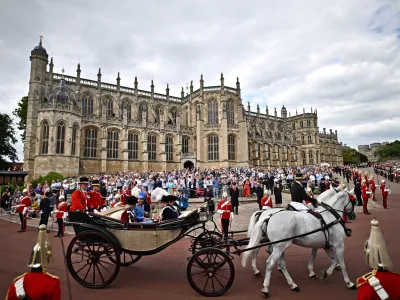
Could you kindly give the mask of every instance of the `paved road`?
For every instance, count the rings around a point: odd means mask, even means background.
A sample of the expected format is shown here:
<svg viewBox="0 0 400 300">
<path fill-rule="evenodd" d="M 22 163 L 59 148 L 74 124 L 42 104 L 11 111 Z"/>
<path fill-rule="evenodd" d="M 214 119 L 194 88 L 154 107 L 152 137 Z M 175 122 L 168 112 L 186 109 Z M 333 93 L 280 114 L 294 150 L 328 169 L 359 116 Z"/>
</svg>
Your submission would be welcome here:
<svg viewBox="0 0 400 300">
<path fill-rule="evenodd" d="M 202 298 L 193 291 L 187 282 L 186 275 L 187 259 L 189 255 L 188 248 L 190 243 L 189 239 L 184 239 L 158 254 L 144 258 L 132 267 L 122 267 L 117 279 L 109 288 L 101 290 L 90 290 L 82 287 L 71 278 L 73 299 L 114 299 L 118 297 L 129 299 L 198 299 Z M 375 217 L 380 221 L 394 264 L 399 272 L 400 264 L 400 245 L 396 231 L 400 224 L 398 216 L 400 209 L 399 199 L 400 193 L 400 184 L 391 184 L 392 192 L 389 199 L 389 210 L 384 210 L 380 205 L 370 209 L 372 215 L 357 214 L 357 219 L 349 227 L 353 229 L 353 236 L 346 239 L 346 263 L 350 277 L 355 281 L 357 276 L 361 275 L 369 270 L 364 262 L 363 247 L 365 241 L 368 237 L 370 229 L 369 221 Z M 288 249 L 286 256 L 288 270 L 301 290 L 298 294 L 291 291 L 282 275 L 274 269 L 270 289 L 270 296 L 274 299 L 355 299 L 357 293 L 346 289 L 341 273 L 337 271 L 325 281 L 308 279 L 307 266 L 310 250 L 294 246 Z M 16 224 L 0 220 L 0 253 L 2 253 L 2 262 L 0 266 L 0 292 L 4 295 L 13 278 L 21 273 L 30 270 L 25 266 L 36 239 L 36 230 L 31 228 L 25 233 L 21 234 L 15 233 L 20 227 Z M 262 299 L 260 292 L 262 285 L 263 278 L 254 278 L 251 269 L 243 269 L 240 265 L 240 259 L 235 257 L 234 262 L 236 270 L 235 282 L 230 290 L 222 299 Z M 62 283 L 63 299 L 67 299 L 67 288 L 65 270 L 61 248 L 59 239 L 50 235 L 54 253 L 53 261 L 48 271 L 60 277 Z M 317 257 L 315 265 L 316 272 L 325 271 L 331 262 L 321 250 Z M 268 257 L 265 251 L 260 251 L 258 262 L 260 270 L 264 270 L 265 262 Z M 243 219 L 246 215 L 245 208 L 250 213 L 255 204 L 246 204 L 247 209 L 243 204 Z M 66 246 L 73 236 L 66 236 L 64 240 Z M 377 203 L 381 203 L 381 198 L 379 194 Z"/>
</svg>

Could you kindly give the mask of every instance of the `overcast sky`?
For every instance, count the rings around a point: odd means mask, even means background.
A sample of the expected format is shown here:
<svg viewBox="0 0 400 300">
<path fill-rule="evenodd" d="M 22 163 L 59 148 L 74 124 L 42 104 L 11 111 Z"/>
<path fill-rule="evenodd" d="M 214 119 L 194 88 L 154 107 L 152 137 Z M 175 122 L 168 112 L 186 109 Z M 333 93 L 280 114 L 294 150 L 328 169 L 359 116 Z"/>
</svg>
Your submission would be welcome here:
<svg viewBox="0 0 400 300">
<path fill-rule="evenodd" d="M 118 70 L 121 74 L 121 86 L 133 86 L 134 76 L 138 75 L 139 89 L 149 89 L 153 78 L 156 92 L 165 93 L 166 83 L 170 85 L 172 95 L 179 96 L 181 87 L 193 79 L 196 90 L 199 85 L 200 74 L 204 74 L 205 85 L 218 85 L 221 71 L 223 71 L 226 85 L 234 87 L 238 75 L 241 81 L 243 104 L 250 102 L 254 111 L 259 103 L 262 112 L 267 104 L 271 113 L 285 105 L 291 113 L 317 108 L 320 128 L 338 130 L 339 140 L 351 146 L 400 139 L 400 0 L 345 0 L 329 1 L 313 0 L 245 1 L 241 0 L 195 1 L 178 0 L 168 1 L 130 1 L 80 0 L 70 1 L 48 0 L 14 0 L 4 2 L 0 11 L 0 94 L 1 112 L 11 113 L 20 98 L 28 93 L 30 51 L 38 44 L 41 29 L 44 36 L 43 44 L 50 56 L 54 56 L 55 72 L 59 72 L 64 65 L 67 75 L 76 76 L 76 65 L 80 60 L 83 78 L 97 80 L 98 67 L 102 67 L 103 81 L 115 83 Z M 19 141 L 18 151 L 22 160 L 22 145 Z"/>
</svg>

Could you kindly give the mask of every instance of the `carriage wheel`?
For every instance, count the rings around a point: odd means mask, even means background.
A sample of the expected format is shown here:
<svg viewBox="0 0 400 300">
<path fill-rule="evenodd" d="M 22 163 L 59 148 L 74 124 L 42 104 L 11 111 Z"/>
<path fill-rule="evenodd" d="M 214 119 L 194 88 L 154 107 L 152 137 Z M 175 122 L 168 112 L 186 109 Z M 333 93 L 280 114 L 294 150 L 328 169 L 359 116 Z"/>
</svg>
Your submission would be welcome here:
<svg viewBox="0 0 400 300">
<path fill-rule="evenodd" d="M 194 241 L 191 248 L 192 254 L 194 254 L 198 251 L 204 248 L 213 247 L 218 247 L 222 240 L 222 235 L 220 232 L 214 231 L 206 231 L 197 236 Z"/>
<path fill-rule="evenodd" d="M 229 290 L 233 283 L 235 276 L 235 271 L 233 263 L 230 257 L 224 252 L 215 248 L 207 248 L 197 251 L 190 259 L 187 268 L 187 277 L 190 285 L 196 292 L 204 296 L 211 297 L 221 296 L 227 291 Z"/>
<path fill-rule="evenodd" d="M 66 256 L 68 268 L 71 275 L 78 283 L 87 288 L 99 289 L 107 286 L 113 282 L 119 273 L 120 265 L 120 255 L 117 247 L 110 238 L 98 231 L 84 231 L 73 238 L 68 247 Z"/>
<path fill-rule="evenodd" d="M 122 248 L 120 255 L 120 265 L 123 266 L 129 266 L 136 263 L 137 262 L 143 257 L 139 255 L 130 254 L 129 252 L 125 252 Z M 109 258 L 112 262 L 116 263 L 115 259 L 114 261 L 114 256 L 110 256 Z"/>
</svg>

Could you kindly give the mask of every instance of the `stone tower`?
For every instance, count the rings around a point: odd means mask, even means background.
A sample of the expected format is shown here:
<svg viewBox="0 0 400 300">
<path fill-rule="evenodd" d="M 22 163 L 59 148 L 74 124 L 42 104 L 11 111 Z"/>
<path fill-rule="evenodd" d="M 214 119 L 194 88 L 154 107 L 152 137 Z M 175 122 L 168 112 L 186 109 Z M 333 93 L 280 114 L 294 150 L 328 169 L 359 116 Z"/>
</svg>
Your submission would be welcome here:
<svg viewBox="0 0 400 300">
<path fill-rule="evenodd" d="M 38 108 L 39 102 L 44 96 L 46 91 L 45 87 L 46 81 L 46 69 L 48 61 L 48 55 L 45 49 L 42 45 L 42 37 L 41 35 L 39 45 L 34 48 L 31 52 L 30 58 L 31 64 L 29 87 L 26 131 L 26 135 L 24 149 L 24 170 L 27 170 L 29 173 L 26 179 L 32 178 L 34 170 L 35 155 L 38 148 L 39 136 L 37 135 L 38 119 Z"/>
<path fill-rule="evenodd" d="M 287 117 L 287 110 L 283 104 L 283 106 L 281 110 L 281 118 L 282 118 L 286 119 Z"/>
</svg>

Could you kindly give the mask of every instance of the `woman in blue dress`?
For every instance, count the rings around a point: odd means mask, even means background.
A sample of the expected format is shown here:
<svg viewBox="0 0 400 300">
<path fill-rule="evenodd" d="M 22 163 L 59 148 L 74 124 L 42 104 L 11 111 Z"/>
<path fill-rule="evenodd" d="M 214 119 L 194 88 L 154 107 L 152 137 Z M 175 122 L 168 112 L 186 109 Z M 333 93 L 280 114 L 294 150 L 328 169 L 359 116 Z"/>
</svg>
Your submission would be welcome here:
<svg viewBox="0 0 400 300">
<path fill-rule="evenodd" d="M 137 222 L 141 222 L 152 223 L 152 220 L 145 217 L 145 208 L 144 201 L 146 197 L 146 194 L 144 193 L 140 193 L 138 198 L 138 202 L 134 210 L 134 213 L 136 217 Z"/>
<path fill-rule="evenodd" d="M 179 204 L 181 211 L 185 211 L 188 207 L 188 198 L 187 194 L 184 189 L 180 195 L 179 196 Z"/>
</svg>

